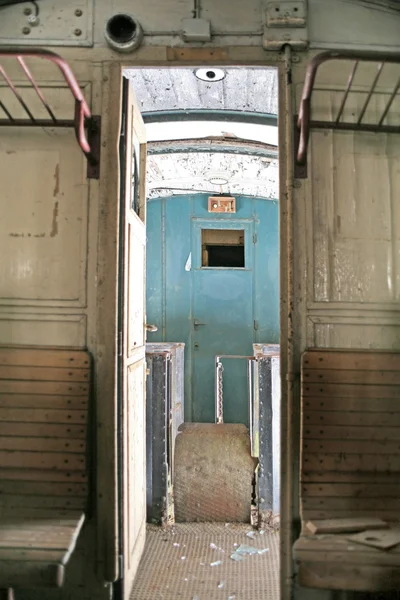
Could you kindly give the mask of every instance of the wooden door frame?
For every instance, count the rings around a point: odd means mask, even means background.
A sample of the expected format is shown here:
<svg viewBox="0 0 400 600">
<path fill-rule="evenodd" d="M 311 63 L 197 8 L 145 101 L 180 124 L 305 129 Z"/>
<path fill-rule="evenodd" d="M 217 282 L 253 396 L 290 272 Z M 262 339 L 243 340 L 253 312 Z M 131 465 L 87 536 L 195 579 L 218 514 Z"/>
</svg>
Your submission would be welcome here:
<svg viewBox="0 0 400 600">
<path fill-rule="evenodd" d="M 96 396 L 97 448 L 97 496 L 96 509 L 99 576 L 109 583 L 115 581 L 119 575 L 118 552 L 117 451 L 117 413 L 116 409 L 118 281 L 119 197 L 119 171 L 113 169 L 119 144 L 122 74 L 123 68 L 156 67 L 204 67 L 209 66 L 276 67 L 278 71 L 279 93 L 279 123 L 280 255 L 280 334 L 282 395 L 281 404 L 281 599 L 287 600 L 291 597 L 293 578 L 292 547 L 296 532 L 294 521 L 298 514 L 297 473 L 292 467 L 298 463 L 298 420 L 293 410 L 297 384 L 295 356 L 293 289 L 293 165 L 292 139 L 293 131 L 292 104 L 294 91 L 291 85 L 291 52 L 288 45 L 283 53 L 275 53 L 237 47 L 216 51 L 211 48 L 182 50 L 181 54 L 169 48 L 160 48 L 160 60 L 140 60 L 140 53 L 131 59 L 124 57 L 109 63 L 103 63 L 103 85 L 101 167 L 99 188 L 98 266 L 97 270 L 96 363 L 95 384 Z"/>
</svg>

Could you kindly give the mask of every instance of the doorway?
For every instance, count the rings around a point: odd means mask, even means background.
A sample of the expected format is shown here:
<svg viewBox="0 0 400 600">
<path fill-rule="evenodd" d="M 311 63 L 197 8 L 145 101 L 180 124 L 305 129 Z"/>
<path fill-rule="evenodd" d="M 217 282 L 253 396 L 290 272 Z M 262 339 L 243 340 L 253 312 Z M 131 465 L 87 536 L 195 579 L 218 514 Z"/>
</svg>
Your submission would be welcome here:
<svg viewBox="0 0 400 600">
<path fill-rule="evenodd" d="M 154 179 L 160 176 L 160 162 L 147 165 L 147 180 L 150 184 L 143 219 L 146 223 L 147 251 L 147 304 L 148 340 L 160 342 L 185 342 L 185 418 L 186 422 L 215 423 L 215 355 L 226 354 L 248 358 L 254 355 L 254 346 L 276 344 L 279 338 L 278 215 L 278 197 L 260 193 L 263 181 L 261 170 L 254 171 L 254 163 L 268 162 L 268 168 L 277 163 L 277 145 L 257 138 L 263 128 L 272 127 L 270 118 L 267 125 L 253 122 L 246 113 L 246 122 L 240 122 L 242 114 L 221 125 L 221 115 L 217 109 L 213 114 L 217 119 L 220 136 L 204 136 L 204 124 L 195 119 L 193 128 L 199 131 L 188 140 L 189 123 L 180 114 L 173 115 L 174 135 L 169 138 L 165 126 L 172 125 L 167 120 L 163 122 L 164 133 L 148 145 L 150 157 L 167 158 L 177 164 L 177 154 L 195 159 L 186 163 L 186 171 L 182 171 L 172 184 L 161 186 L 154 185 Z M 241 358 L 233 358 L 224 368 L 224 421 L 250 426 L 249 398 L 246 365 Z M 191 177 L 189 163 L 198 166 L 196 153 L 220 158 L 224 155 L 226 164 L 240 164 L 243 172 L 247 168 L 246 177 L 235 177 L 235 168 L 230 168 L 234 182 L 225 188 L 224 177 L 226 170 L 207 178 L 199 173 L 195 182 Z M 213 198 L 219 206 L 228 196 L 234 200 L 235 210 L 213 213 Z M 139 96 L 131 70 L 127 75 L 133 84 L 143 116 L 145 100 Z M 138 400 L 137 385 L 127 397 L 127 409 Z M 178 147 L 178 152 L 169 146 L 164 154 L 157 145 L 161 142 Z M 134 191 L 138 176 L 135 159 L 131 187 Z M 172 248 L 173 259 L 179 249 L 178 262 L 168 265 L 168 256 Z M 152 312 L 152 295 L 161 301 L 161 307 Z M 247 84 L 249 79 L 247 70 L 230 69 L 231 73 L 237 79 L 239 71 L 245 72 Z M 242 530 L 240 535 L 255 539 L 250 532 Z M 167 310 L 167 291 L 171 299 L 171 311 Z M 207 126 L 212 124 L 210 111 L 206 116 Z M 254 536 L 264 535 L 265 530 L 253 532 Z M 151 125 L 157 124 L 157 117 L 153 113 Z M 258 130 L 254 136 L 250 131 L 254 124 Z M 130 207 L 135 211 L 135 193 Z M 257 119 L 266 121 L 264 113 Z M 185 281 L 178 281 L 177 277 L 185 277 Z M 183 127 L 186 131 L 181 144 Z M 261 76 L 261 70 L 252 76 Z M 189 71 L 196 77 L 196 70 Z M 259 188 L 253 193 L 252 186 Z M 128 278 L 135 274 L 133 269 Z"/>
<path fill-rule="evenodd" d="M 236 212 L 232 214 L 208 213 L 208 194 L 181 194 L 151 199 L 147 206 L 147 317 L 150 322 L 159 325 L 158 331 L 147 335 L 150 342 L 178 341 L 185 343 L 185 421 L 212 423 L 215 417 L 215 357 L 219 355 L 249 356 L 253 354 L 253 344 L 262 343 L 278 344 L 279 340 L 279 321 L 278 200 L 236 195 Z M 247 365 L 244 359 L 232 359 L 224 363 L 224 422 L 249 424 Z"/>
</svg>

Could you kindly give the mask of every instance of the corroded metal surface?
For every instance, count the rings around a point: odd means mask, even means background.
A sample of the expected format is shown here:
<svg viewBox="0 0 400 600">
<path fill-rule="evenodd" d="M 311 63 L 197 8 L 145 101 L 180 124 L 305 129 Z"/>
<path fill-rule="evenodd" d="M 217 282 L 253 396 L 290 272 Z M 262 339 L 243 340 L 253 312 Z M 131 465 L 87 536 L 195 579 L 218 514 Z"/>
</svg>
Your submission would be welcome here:
<svg viewBox="0 0 400 600">
<path fill-rule="evenodd" d="M 252 483 L 256 461 L 250 456 L 250 442 L 248 429 L 244 425 L 184 423 L 176 439 L 174 492 L 175 496 L 175 516 L 177 522 L 206 521 L 227 522 L 249 522 L 252 491 Z"/>
</svg>

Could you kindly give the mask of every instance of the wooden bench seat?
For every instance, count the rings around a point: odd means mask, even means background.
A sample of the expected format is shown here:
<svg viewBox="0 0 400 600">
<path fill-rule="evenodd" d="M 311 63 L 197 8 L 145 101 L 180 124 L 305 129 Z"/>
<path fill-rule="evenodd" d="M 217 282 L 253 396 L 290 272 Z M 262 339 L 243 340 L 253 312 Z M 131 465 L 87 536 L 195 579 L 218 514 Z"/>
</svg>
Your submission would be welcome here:
<svg viewBox="0 0 400 600">
<path fill-rule="evenodd" d="M 86 351 L 55 348 L 0 347 L 0 588 L 5 599 L 10 588 L 57 587 L 63 584 L 65 567 L 73 551 L 84 522 L 88 499 L 87 453 L 88 431 L 88 410 L 90 386 L 90 357 Z"/>
<path fill-rule="evenodd" d="M 84 514 L 70 512 L 60 516 L 58 520 L 53 516 L 45 518 L 26 518 L 0 517 L 0 586 L 4 588 L 13 587 L 59 587 L 63 584 L 65 567 L 75 547 L 76 542 L 84 521 Z"/>
<path fill-rule="evenodd" d="M 393 528 L 399 529 L 400 513 L 400 354 L 388 352 L 336 350 L 309 350 L 302 356 L 301 379 L 301 464 L 300 503 L 302 523 L 302 536 L 294 543 L 293 554 L 297 566 L 299 583 L 307 587 L 331 589 L 370 591 L 396 590 L 400 588 L 400 545 L 388 550 L 377 549 L 349 540 L 349 534 L 339 533 L 312 535 L 307 527 L 307 522 L 324 519 L 336 519 L 365 517 L 382 519 Z"/>
<path fill-rule="evenodd" d="M 330 534 L 328 535 L 307 535 L 301 536 L 295 545 L 295 558 L 300 562 L 301 583 L 308 587 L 342 590 L 369 591 L 387 591 L 400 589 L 400 546 L 387 551 L 378 550 L 361 544 L 351 543 L 344 534 Z"/>
</svg>

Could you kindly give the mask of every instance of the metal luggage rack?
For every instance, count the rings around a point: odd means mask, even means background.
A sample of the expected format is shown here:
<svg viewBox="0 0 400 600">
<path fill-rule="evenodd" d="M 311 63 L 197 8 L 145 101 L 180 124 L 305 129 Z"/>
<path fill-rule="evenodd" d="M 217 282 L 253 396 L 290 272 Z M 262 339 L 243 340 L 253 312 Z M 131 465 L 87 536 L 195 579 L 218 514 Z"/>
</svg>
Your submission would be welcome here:
<svg viewBox="0 0 400 600">
<path fill-rule="evenodd" d="M 311 129 L 349 131 L 359 131 L 381 133 L 400 133 L 400 125 L 390 125 L 386 122 L 397 94 L 400 88 L 400 75 L 395 83 L 385 107 L 375 123 L 365 122 L 365 115 L 383 70 L 385 64 L 400 64 L 400 54 L 368 51 L 328 51 L 316 55 L 310 62 L 307 69 L 300 103 L 299 114 L 295 116 L 295 137 L 294 141 L 295 165 L 295 178 L 307 178 L 307 153 Z M 312 120 L 312 96 L 317 73 L 320 66 L 328 61 L 353 61 L 353 65 L 347 80 L 339 108 L 336 115 L 331 121 L 325 120 Z M 377 70 L 360 111 L 353 122 L 342 120 L 346 103 L 351 92 L 354 80 L 359 64 L 364 62 L 377 63 Z"/>
<path fill-rule="evenodd" d="M 11 91 L 26 114 L 26 118 L 15 118 L 0 96 L 0 118 L 0 126 L 69 128 L 73 128 L 79 145 L 88 160 L 87 178 L 99 179 L 100 155 L 100 145 L 101 117 L 92 115 L 78 82 L 67 62 L 58 55 L 50 51 L 41 49 L 0 49 L 0 73 L 8 89 Z M 24 58 L 44 59 L 56 65 L 61 72 L 75 100 L 75 106 L 73 118 L 69 119 L 59 119 L 54 113 L 27 64 Z M 35 117 L 19 90 L 1 63 L 1 58 L 15 58 L 21 67 L 26 78 L 30 83 L 50 118 L 45 119 Z"/>
</svg>

